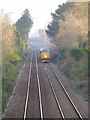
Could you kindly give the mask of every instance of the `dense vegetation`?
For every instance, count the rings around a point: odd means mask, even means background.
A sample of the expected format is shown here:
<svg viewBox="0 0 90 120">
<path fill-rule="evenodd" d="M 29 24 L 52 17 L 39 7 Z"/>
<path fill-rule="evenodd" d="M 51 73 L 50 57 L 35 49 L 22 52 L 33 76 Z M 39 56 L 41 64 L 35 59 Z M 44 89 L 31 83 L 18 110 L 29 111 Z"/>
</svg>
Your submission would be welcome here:
<svg viewBox="0 0 90 120">
<path fill-rule="evenodd" d="M 11 26 L 10 21 L 7 15 L 3 13 L 2 14 L 2 21 L 0 21 L 2 28 L 2 104 L 3 112 L 6 106 L 10 96 L 11 96 L 13 89 L 14 85 L 15 86 L 18 75 L 19 72 L 23 64 L 23 62 L 24 62 L 28 52 L 27 47 L 28 49 L 27 43 L 28 37 L 26 39 L 25 36 L 29 36 L 28 35 L 32 26 L 33 22 L 32 21 L 28 10 L 26 9 L 23 13 L 23 14 L 20 19 L 15 23 L 17 24 L 12 25 Z M 23 34 L 21 31 L 22 28 L 23 32 Z M 21 29 L 19 29 L 20 27 Z"/>
<path fill-rule="evenodd" d="M 52 17 L 52 21 L 47 27 L 46 33 L 53 45 L 55 49 L 53 53 L 51 54 L 52 60 L 52 61 L 58 65 L 58 66 L 70 80 L 70 83 L 73 88 L 79 93 L 87 99 L 88 87 L 88 51 L 89 53 L 88 46 L 88 3 L 83 3 L 75 2 L 77 3 L 71 2 L 66 2 L 65 4 L 59 5 L 57 10 L 56 10 L 54 14 L 52 13 L 51 12 Z"/>
</svg>

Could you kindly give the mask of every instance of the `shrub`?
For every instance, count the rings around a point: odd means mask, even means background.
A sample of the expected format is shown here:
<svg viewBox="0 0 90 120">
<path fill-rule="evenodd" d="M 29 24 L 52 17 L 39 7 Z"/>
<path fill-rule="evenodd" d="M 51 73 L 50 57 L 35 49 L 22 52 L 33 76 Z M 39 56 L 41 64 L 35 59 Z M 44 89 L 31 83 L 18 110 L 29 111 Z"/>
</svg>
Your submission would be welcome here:
<svg viewBox="0 0 90 120">
<path fill-rule="evenodd" d="M 13 64 L 9 63 L 7 64 L 2 66 L 3 69 L 1 70 L 3 71 L 2 74 L 2 106 L 3 112 L 5 108 L 8 100 L 9 100 L 9 98 L 13 90 L 13 88 L 16 82 L 16 79 L 18 71 L 17 69 Z"/>
<path fill-rule="evenodd" d="M 9 54 L 8 59 L 11 63 L 16 64 L 20 61 L 23 59 L 18 55 L 20 54 L 17 54 L 17 51 L 12 49 L 10 49 L 10 56 Z M 15 53 L 15 51 L 16 51 L 16 52 Z"/>
<path fill-rule="evenodd" d="M 65 59 L 66 58 L 65 53 L 66 52 L 64 47 L 61 47 L 59 51 L 59 59 L 60 61 Z"/>
<path fill-rule="evenodd" d="M 6 92 L 3 92 L 2 95 L 2 110 L 4 113 L 4 110 L 7 104 L 7 102 L 9 98 Z"/>
<path fill-rule="evenodd" d="M 74 60 L 78 60 L 76 61 L 80 60 L 83 55 L 83 49 L 81 48 L 73 47 L 70 51 L 71 56 L 74 58 L 76 59 Z"/>
</svg>

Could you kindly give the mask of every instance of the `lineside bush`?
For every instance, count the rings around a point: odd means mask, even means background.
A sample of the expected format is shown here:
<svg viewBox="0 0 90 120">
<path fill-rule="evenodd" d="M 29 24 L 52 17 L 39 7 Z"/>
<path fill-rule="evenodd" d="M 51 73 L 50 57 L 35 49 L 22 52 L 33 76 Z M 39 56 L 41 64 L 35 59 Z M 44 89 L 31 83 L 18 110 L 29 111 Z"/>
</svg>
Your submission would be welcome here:
<svg viewBox="0 0 90 120">
<path fill-rule="evenodd" d="M 76 61 L 80 60 L 83 55 L 83 49 L 82 48 L 74 47 L 70 50 L 70 55 L 74 58 L 76 59 L 74 60 L 78 60 Z"/>
</svg>

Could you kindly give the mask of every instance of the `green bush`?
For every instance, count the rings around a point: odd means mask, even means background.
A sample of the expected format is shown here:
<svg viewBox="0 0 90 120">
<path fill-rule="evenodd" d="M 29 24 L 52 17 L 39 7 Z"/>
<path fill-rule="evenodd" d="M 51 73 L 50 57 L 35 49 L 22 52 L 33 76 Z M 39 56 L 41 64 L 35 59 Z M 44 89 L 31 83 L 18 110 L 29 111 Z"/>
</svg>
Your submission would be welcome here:
<svg viewBox="0 0 90 120">
<path fill-rule="evenodd" d="M 4 113 L 4 110 L 7 104 L 7 102 L 9 98 L 7 93 L 3 91 L 2 96 L 2 110 Z"/>
<path fill-rule="evenodd" d="M 60 61 L 65 59 L 66 58 L 65 53 L 66 52 L 64 47 L 61 47 L 59 50 L 59 59 Z"/>
<path fill-rule="evenodd" d="M 9 63 L 5 65 L 3 65 L 3 69 L 2 72 L 3 70 L 2 75 L 2 106 L 3 112 L 5 108 L 9 98 L 13 90 L 13 88 L 16 82 L 16 78 L 18 71 L 17 69 L 13 64 Z"/>
<path fill-rule="evenodd" d="M 58 58 L 58 54 L 56 53 L 51 53 L 50 57 L 51 55 L 51 61 L 55 63 L 57 63 Z"/>
<path fill-rule="evenodd" d="M 83 49 L 81 48 L 73 47 L 70 51 L 71 56 L 74 58 L 76 59 L 74 60 L 80 60 L 83 55 Z"/>
<path fill-rule="evenodd" d="M 23 59 L 18 55 L 16 50 L 11 49 L 10 52 L 10 56 L 9 54 L 8 59 L 11 63 L 16 64 Z"/>
</svg>

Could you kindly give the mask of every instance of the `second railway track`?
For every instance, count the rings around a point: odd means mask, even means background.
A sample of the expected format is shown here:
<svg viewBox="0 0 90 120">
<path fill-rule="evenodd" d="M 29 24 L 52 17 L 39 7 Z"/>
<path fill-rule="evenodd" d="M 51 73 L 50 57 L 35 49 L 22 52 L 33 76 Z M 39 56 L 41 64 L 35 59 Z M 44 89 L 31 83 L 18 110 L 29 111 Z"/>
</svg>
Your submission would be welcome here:
<svg viewBox="0 0 90 120">
<path fill-rule="evenodd" d="M 79 111 L 78 110 L 76 106 L 72 100 L 69 94 L 66 90 L 59 78 L 53 68 L 50 64 L 50 63 L 48 64 L 50 65 L 45 65 L 44 68 L 46 72 L 47 77 L 49 81 L 49 83 L 50 85 L 54 96 L 58 107 L 63 120 L 65 120 L 67 118 L 77 118 L 81 120 L 83 120 L 83 118 Z M 65 100 L 66 104 L 68 104 L 69 108 L 68 106 L 69 109 L 66 108 L 66 110 L 62 108 L 65 107 L 65 104 L 61 104 L 64 103 L 60 101 L 60 98 L 63 97 L 63 100 L 65 95 L 67 98 L 65 98 L 64 102 Z M 60 95 L 59 91 L 57 90 L 61 90 L 62 88 L 63 94 L 66 94 L 64 95 Z M 58 81 L 56 88 L 54 84 L 55 82 L 55 80 Z M 51 72 L 52 76 L 50 76 L 50 70 L 52 73 Z M 48 66 L 49 68 L 46 67 Z M 51 77 L 54 76 L 53 78 Z M 56 89 L 59 88 L 61 89 Z M 70 114 L 69 112 L 70 110 Z M 73 111 L 75 112 L 72 112 Z"/>
</svg>

